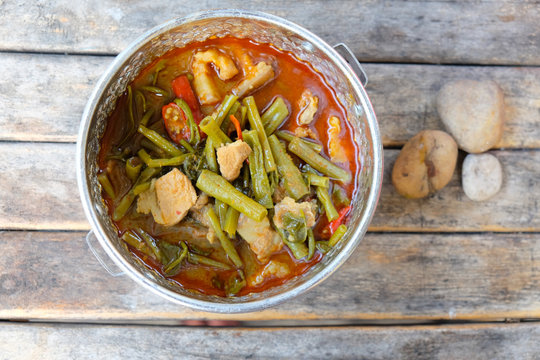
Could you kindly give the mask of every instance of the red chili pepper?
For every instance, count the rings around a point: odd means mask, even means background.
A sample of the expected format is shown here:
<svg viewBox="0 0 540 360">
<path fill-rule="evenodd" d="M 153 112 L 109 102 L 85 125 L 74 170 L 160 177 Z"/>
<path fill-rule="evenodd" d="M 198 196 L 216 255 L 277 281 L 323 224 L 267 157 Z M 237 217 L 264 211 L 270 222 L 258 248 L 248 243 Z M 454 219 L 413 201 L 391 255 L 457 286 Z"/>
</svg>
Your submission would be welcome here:
<svg viewBox="0 0 540 360">
<path fill-rule="evenodd" d="M 177 97 L 183 99 L 189 106 L 192 111 L 193 116 L 196 123 L 199 124 L 202 119 L 202 115 L 199 107 L 199 103 L 191 87 L 189 80 L 186 75 L 181 75 L 173 80 L 171 84 L 173 91 Z"/>
<path fill-rule="evenodd" d="M 347 214 L 351 208 L 350 204 L 349 206 L 343 208 L 339 211 L 339 215 L 338 218 L 329 223 L 329 228 L 332 235 L 341 224 L 343 222 L 344 218 Z"/>
<path fill-rule="evenodd" d="M 189 141 L 191 135 L 187 121 L 186 116 L 182 109 L 175 103 L 171 103 L 162 107 L 162 116 L 164 120 L 164 124 L 168 134 L 172 140 L 176 143 L 180 143 L 180 140 L 185 139 L 183 140 Z"/>
<path fill-rule="evenodd" d="M 232 123 L 233 123 L 237 133 L 239 139 L 243 140 L 243 137 L 241 128 L 240 124 L 238 120 L 234 115 L 230 115 L 230 119 Z"/>
</svg>

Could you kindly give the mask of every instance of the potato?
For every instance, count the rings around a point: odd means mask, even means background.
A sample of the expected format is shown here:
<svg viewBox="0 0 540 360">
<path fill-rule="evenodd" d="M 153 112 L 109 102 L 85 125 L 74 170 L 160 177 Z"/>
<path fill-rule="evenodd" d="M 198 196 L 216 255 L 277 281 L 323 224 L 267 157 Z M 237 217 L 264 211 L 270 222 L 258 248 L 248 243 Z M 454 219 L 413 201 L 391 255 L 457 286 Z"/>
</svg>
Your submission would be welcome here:
<svg viewBox="0 0 540 360">
<path fill-rule="evenodd" d="M 392 182 L 398 193 L 405 197 L 414 199 L 425 197 L 443 188 L 450 180 L 453 174 L 457 160 L 458 148 L 456 143 L 452 137 L 445 132 L 436 130 L 425 130 L 418 133 L 405 144 L 394 164 L 392 175 Z"/>
</svg>

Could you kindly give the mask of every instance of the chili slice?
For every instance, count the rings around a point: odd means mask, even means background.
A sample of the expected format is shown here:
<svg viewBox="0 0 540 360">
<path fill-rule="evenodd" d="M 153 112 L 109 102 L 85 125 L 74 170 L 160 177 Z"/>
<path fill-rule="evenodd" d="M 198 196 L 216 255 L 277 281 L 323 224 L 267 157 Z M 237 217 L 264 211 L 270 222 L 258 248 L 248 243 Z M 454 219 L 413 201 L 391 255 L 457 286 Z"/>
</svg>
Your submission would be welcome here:
<svg viewBox="0 0 540 360">
<path fill-rule="evenodd" d="M 331 222 L 329 224 L 330 233 L 333 234 L 343 221 L 345 216 L 346 216 L 351 208 L 351 206 L 350 205 L 341 209 L 339 212 L 338 218 L 337 218 Z"/>
<path fill-rule="evenodd" d="M 173 102 L 169 104 L 162 107 L 162 116 L 164 120 L 165 127 L 170 137 L 175 143 L 179 144 L 181 139 L 189 141 L 191 137 L 191 133 L 187 121 L 186 116 L 184 112 L 178 105 Z"/>
<path fill-rule="evenodd" d="M 190 84 L 189 80 L 186 75 L 181 75 L 173 80 L 171 84 L 173 91 L 177 98 L 183 99 L 189 106 L 192 111 L 195 120 L 198 125 L 202 119 L 202 115 L 199 108 L 199 103 L 194 93 Z"/>
<path fill-rule="evenodd" d="M 233 123 L 237 133 L 239 139 L 242 140 L 243 140 L 242 130 L 240 124 L 238 120 L 234 115 L 230 115 L 230 119 L 232 123 Z"/>
</svg>

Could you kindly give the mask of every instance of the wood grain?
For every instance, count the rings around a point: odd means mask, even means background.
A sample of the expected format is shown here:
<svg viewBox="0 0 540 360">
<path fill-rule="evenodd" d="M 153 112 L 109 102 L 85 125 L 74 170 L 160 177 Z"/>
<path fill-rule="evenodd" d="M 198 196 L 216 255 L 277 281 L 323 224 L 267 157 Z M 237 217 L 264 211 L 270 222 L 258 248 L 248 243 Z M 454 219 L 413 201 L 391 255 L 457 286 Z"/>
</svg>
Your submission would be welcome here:
<svg viewBox="0 0 540 360">
<path fill-rule="evenodd" d="M 59 229 L 80 230 L 90 228 L 83 213 L 76 181 L 75 144 L 49 143 L 18 143 L 0 142 L 0 161 L 3 165 L 4 170 L 0 172 L 0 229 Z"/>
<path fill-rule="evenodd" d="M 463 191 L 461 183 L 461 167 L 464 154 L 460 154 L 453 177 L 447 186 L 430 197 L 415 200 L 407 199 L 396 193 L 391 181 L 392 169 L 399 150 L 385 150 L 383 185 L 376 213 L 369 229 L 373 231 L 459 231 L 463 232 L 486 231 L 538 231 L 540 227 L 540 152 L 536 150 L 524 151 L 491 151 L 502 163 L 503 175 L 503 184 L 500 192 L 487 201 L 476 202 L 467 198 Z"/>
<path fill-rule="evenodd" d="M 42 359 L 147 358 L 150 352 L 153 358 L 292 358 L 449 359 L 538 358 L 540 323 L 429 326 L 311 327 L 315 324 L 415 323 L 443 320 L 490 321 L 540 318 L 540 47 L 540 8 L 537 0 L 465 1 L 432 0 L 399 2 L 380 0 L 359 2 L 351 0 L 259 1 L 226 0 L 161 2 L 107 0 L 92 2 L 0 0 L 0 164 L 0 321 L 0 359 Z M 385 178 L 378 208 L 368 234 L 343 267 L 317 288 L 278 307 L 255 313 L 234 315 L 201 313 L 166 301 L 125 277 L 110 278 L 83 242 L 88 225 L 81 208 L 75 176 L 75 140 L 83 108 L 97 80 L 116 54 L 144 31 L 171 18 L 214 7 L 260 10 L 284 17 L 310 29 L 330 43 L 346 42 L 366 67 L 370 80 L 367 90 L 377 112 L 385 147 L 398 147 L 419 130 L 443 128 L 433 104 L 436 93 L 445 82 L 458 78 L 493 79 L 502 86 L 507 101 L 505 133 L 494 154 L 503 162 L 504 187 L 495 198 L 479 204 L 468 200 L 461 189 L 459 168 L 448 186 L 430 199 L 410 201 L 398 196 L 390 183 L 390 172 L 398 150 L 385 150 Z M 247 325 L 276 324 L 291 328 L 212 328 L 199 326 L 243 325 L 237 321 L 252 321 Z M 5 320 L 57 321 L 61 324 L 11 323 Z M 119 324 L 126 325 L 72 324 L 68 322 Z"/>
<path fill-rule="evenodd" d="M 437 92 L 445 82 L 459 78 L 484 79 L 493 79 L 501 85 L 505 94 L 507 107 L 505 133 L 498 147 L 507 148 L 540 148 L 540 67 L 488 67 L 385 64 L 365 64 L 370 80 L 367 90 L 377 114 L 384 146 L 400 146 L 421 129 L 444 129 L 434 105 Z M 111 61 L 112 57 L 17 54 L 0 54 L 0 65 L 4 70 L 4 75 L 0 79 L 0 108 L 5 109 L 0 116 L 0 140 L 31 141 L 75 141 L 83 108 L 97 80 Z"/>
<path fill-rule="evenodd" d="M 427 359 L 431 360 L 446 359 L 535 359 L 540 349 L 537 339 L 540 334 L 540 326 L 536 323 L 527 324 L 467 325 L 432 327 L 374 327 L 280 328 L 217 328 L 114 326 L 64 324 L 60 325 L 34 324 L 0 324 L 0 350 L 6 359 L 93 359 L 97 358 L 118 359 L 147 359 L 150 352 L 153 359 L 168 359 L 174 357 L 184 359 L 319 359 Z"/>
<path fill-rule="evenodd" d="M 540 38 L 538 24 L 540 20 L 540 9 L 535 1 L 409 1 L 405 2 L 379 1 L 360 2 L 348 0 L 333 1 L 331 6 L 322 0 L 314 1 L 215 1 L 147 2 L 143 1 L 119 2 L 111 0 L 96 2 L 81 2 L 76 6 L 68 0 L 32 2 L 22 5 L 15 1 L 10 0 L 1 2 L 0 23 L 10 25 L 0 27 L 0 49 L 12 51 L 41 51 L 66 53 L 103 53 L 116 54 L 146 30 L 174 17 L 181 17 L 193 12 L 215 8 L 239 8 L 269 12 L 302 25 L 320 36 L 331 44 L 346 42 L 362 61 L 499 64 L 517 64 L 540 65 Z"/>
<path fill-rule="evenodd" d="M 368 234 L 345 264 L 325 282 L 307 293 L 282 305 L 264 311 L 245 314 L 211 314 L 193 310 L 169 302 L 141 287 L 126 276 L 113 278 L 101 266 L 84 243 L 84 232 L 40 232 L 6 231 L 0 233 L 0 319 L 95 322 L 132 322 L 178 324 L 178 321 L 192 319 L 253 320 L 331 320 L 341 322 L 348 320 L 405 320 L 416 321 L 439 320 L 500 320 L 508 318 L 540 318 L 540 234 L 535 234 Z"/>
<path fill-rule="evenodd" d="M 111 57 L 76 56 L 29 54 L 0 54 L 0 67 L 3 71 L 3 75 L 0 79 L 0 107 L 2 111 L 0 115 L 0 140 L 29 141 L 64 141 L 75 142 L 83 109 L 98 79 L 112 59 Z"/>
<path fill-rule="evenodd" d="M 501 87 L 505 97 L 505 124 L 503 136 L 497 147 L 502 148 L 540 148 L 540 68 L 530 67 L 448 66 L 388 64 L 365 64 L 364 66 L 370 81 L 366 89 L 376 112 L 384 146 L 400 146 L 417 133 L 426 129 L 436 129 L 445 130 L 437 111 L 435 102 L 438 91 L 447 82 L 458 79 L 495 80 Z"/>
<path fill-rule="evenodd" d="M 467 199 L 461 187 L 460 174 L 460 164 L 449 185 L 432 197 L 419 200 L 408 200 L 397 194 L 391 183 L 391 170 L 398 150 L 385 150 L 385 171 L 381 196 L 375 216 L 369 228 L 374 231 L 540 231 L 539 203 L 540 193 L 540 151 L 493 151 L 501 162 L 504 170 L 504 184 L 500 192 L 491 199 L 483 202 L 474 202 Z M 83 213 L 75 177 L 75 145 L 58 143 L 29 143 L 5 142 L 0 144 L 0 161 L 8 171 L 0 172 L 0 229 L 43 230 L 79 230 L 90 229 Z"/>
</svg>

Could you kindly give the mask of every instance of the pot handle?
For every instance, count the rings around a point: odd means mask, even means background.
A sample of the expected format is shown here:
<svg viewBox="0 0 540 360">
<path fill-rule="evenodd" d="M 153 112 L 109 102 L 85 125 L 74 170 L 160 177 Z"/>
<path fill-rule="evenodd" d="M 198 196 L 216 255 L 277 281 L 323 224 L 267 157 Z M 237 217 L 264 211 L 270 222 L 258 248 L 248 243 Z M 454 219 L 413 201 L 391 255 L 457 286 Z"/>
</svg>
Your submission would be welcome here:
<svg viewBox="0 0 540 360">
<path fill-rule="evenodd" d="M 351 67 L 356 74 L 359 78 L 361 82 L 364 87 L 368 84 L 368 78 L 366 74 L 361 65 L 353 53 L 348 46 L 343 43 L 339 43 L 334 45 L 334 49 L 340 54 Z"/>
<path fill-rule="evenodd" d="M 86 242 L 91 251 L 95 257 L 102 266 L 111 276 L 116 277 L 124 275 L 124 273 L 120 270 L 117 267 L 109 258 L 104 251 L 102 247 L 98 245 L 98 240 L 93 232 L 89 231 L 86 237 Z M 109 259 L 109 265 L 103 258 Z"/>
</svg>

